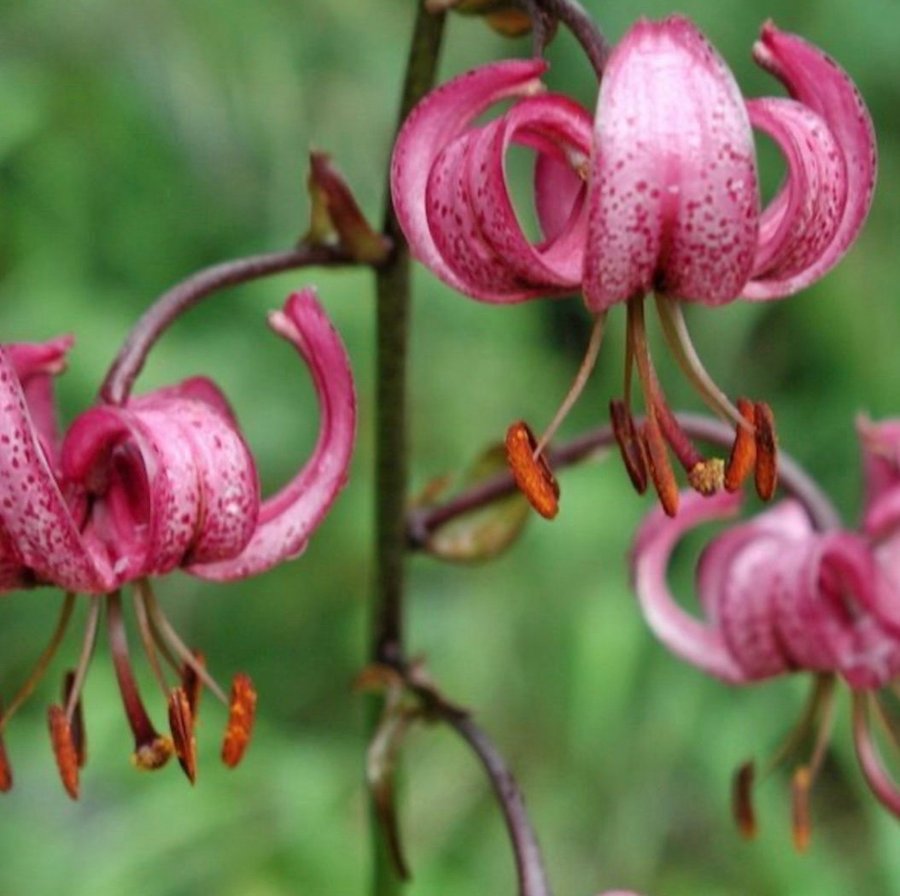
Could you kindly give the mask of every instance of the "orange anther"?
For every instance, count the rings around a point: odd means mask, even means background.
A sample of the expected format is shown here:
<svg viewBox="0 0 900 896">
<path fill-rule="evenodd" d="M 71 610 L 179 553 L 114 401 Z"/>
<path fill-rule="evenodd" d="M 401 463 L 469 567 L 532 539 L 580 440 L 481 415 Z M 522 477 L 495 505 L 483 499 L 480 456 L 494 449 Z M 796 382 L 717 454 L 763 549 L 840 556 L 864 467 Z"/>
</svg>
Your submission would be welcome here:
<svg viewBox="0 0 900 896">
<path fill-rule="evenodd" d="M 547 519 L 555 518 L 558 510 L 559 486 L 544 456 L 534 456 L 537 443 L 528 425 L 523 421 L 517 421 L 508 427 L 505 443 L 508 464 L 518 487 L 538 513 Z"/>
<path fill-rule="evenodd" d="M 221 755 L 224 763 L 229 767 L 233 768 L 240 762 L 249 743 L 252 732 L 257 700 L 257 695 L 250 679 L 246 674 L 238 674 L 233 678 L 230 702 L 229 717 L 223 742 Z"/>
<path fill-rule="evenodd" d="M 648 480 L 647 464 L 644 452 L 644 446 L 635 426 L 634 420 L 626 404 L 620 400 L 611 400 L 610 405 L 610 415 L 612 431 L 620 450 L 621 456 L 628 475 L 637 493 L 642 494 L 646 491 Z"/>
<path fill-rule="evenodd" d="M 737 402 L 737 408 L 748 426 L 740 426 L 736 428 L 735 439 L 726 465 L 724 481 L 725 489 L 730 492 L 738 491 L 756 465 L 755 418 L 755 405 L 747 399 L 741 397 Z"/>
<path fill-rule="evenodd" d="M 78 798 L 79 792 L 79 767 L 77 751 L 72 735 L 70 724 L 64 710 L 60 706 L 52 705 L 48 711 L 48 722 L 52 747 L 64 788 L 68 794 L 73 800 Z"/>
<path fill-rule="evenodd" d="M 188 779 L 193 784 L 196 778 L 196 739 L 194 733 L 194 721 L 189 698 L 182 686 L 171 690 L 168 703 L 168 715 L 174 750 L 180 765 Z"/>
<path fill-rule="evenodd" d="M 734 819 L 742 836 L 746 839 L 753 839 L 757 832 L 757 826 L 754 806 L 752 796 L 755 774 L 755 767 L 753 761 L 748 761 L 740 766 L 734 776 L 732 794 Z"/>
<path fill-rule="evenodd" d="M 809 809 L 809 797 L 812 780 L 809 768 L 805 766 L 798 767 L 792 777 L 791 787 L 792 803 L 792 827 L 794 847 L 800 853 L 807 851 L 810 842 L 811 832 L 811 825 Z"/>
<path fill-rule="evenodd" d="M 652 412 L 647 414 L 647 418 L 642 428 L 642 437 L 645 445 L 650 475 L 664 512 L 670 517 L 674 517 L 677 513 L 679 501 L 678 485 L 670 463 L 666 446 L 657 421 Z"/>
<path fill-rule="evenodd" d="M 755 481 L 757 493 L 762 500 L 769 501 L 773 496 L 777 486 L 777 441 L 775 431 L 774 416 L 769 405 L 758 402 L 754 405 L 755 441 L 756 462 L 755 467 Z"/>
</svg>

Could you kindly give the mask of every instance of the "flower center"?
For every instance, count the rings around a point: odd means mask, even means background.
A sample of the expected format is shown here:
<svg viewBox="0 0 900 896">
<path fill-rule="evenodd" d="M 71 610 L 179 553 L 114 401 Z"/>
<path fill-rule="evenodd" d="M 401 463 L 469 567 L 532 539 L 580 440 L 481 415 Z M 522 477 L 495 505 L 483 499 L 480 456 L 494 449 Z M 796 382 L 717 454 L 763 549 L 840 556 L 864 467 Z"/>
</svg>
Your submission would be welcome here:
<svg viewBox="0 0 900 896">
<path fill-rule="evenodd" d="M 134 583 L 135 616 L 144 653 L 163 694 L 168 714 L 168 732 L 159 732 L 145 708 L 132 666 L 120 591 L 91 597 L 77 668 L 65 674 L 62 703 L 48 708 L 48 720 L 52 746 L 63 785 L 74 800 L 79 794 L 79 770 L 87 760 L 81 702 L 82 689 L 92 657 L 102 611 L 105 605 L 108 641 L 125 714 L 136 743 L 131 761 L 141 770 L 160 769 L 174 754 L 192 784 L 196 775 L 196 743 L 194 733 L 201 691 L 205 685 L 229 710 L 222 748 L 222 760 L 229 768 L 238 765 L 249 743 L 255 714 L 256 694 L 248 675 L 235 675 L 229 697 L 207 671 L 202 654 L 187 648 L 159 606 L 149 582 L 145 578 Z M 50 641 L 21 688 L 0 717 L 0 732 L 42 679 L 61 644 L 73 612 L 75 596 L 68 593 Z M 12 787 L 11 767 L 0 737 L 0 792 Z"/>
<path fill-rule="evenodd" d="M 674 357 L 702 399 L 715 413 L 735 423 L 735 438 L 729 458 L 705 457 L 693 444 L 669 406 L 654 367 L 647 338 L 643 295 L 628 301 L 624 399 L 610 402 L 611 425 L 627 472 L 636 490 L 642 494 L 651 480 L 665 513 L 673 517 L 678 510 L 679 488 L 669 457 L 670 450 L 683 468 L 689 485 L 704 496 L 725 489 L 736 492 L 753 471 L 757 492 L 763 500 L 770 500 L 777 486 L 777 449 L 773 415 L 767 404 L 740 399 L 735 407 L 716 385 L 702 365 L 687 332 L 680 304 L 663 296 L 655 297 L 663 332 Z M 518 486 L 536 510 L 548 519 L 556 516 L 559 492 L 546 455 L 547 447 L 584 388 L 596 362 L 602 340 L 605 313 L 595 319 L 586 353 L 568 393 L 541 438 L 534 441 L 526 424 L 520 421 L 509 427 L 506 442 L 509 464 Z M 632 414 L 632 376 L 636 368 L 645 410 L 644 420 L 638 424 Z M 523 449 L 530 443 L 530 457 Z"/>
</svg>

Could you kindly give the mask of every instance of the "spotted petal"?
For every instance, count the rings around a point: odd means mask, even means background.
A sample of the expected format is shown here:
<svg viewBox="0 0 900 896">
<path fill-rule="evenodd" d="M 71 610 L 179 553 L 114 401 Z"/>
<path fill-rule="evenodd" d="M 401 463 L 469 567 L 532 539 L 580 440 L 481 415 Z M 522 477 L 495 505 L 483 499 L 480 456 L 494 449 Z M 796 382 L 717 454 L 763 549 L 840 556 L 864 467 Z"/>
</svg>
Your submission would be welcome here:
<svg viewBox="0 0 900 896">
<path fill-rule="evenodd" d="M 706 672 L 728 682 L 741 683 L 747 680 L 744 671 L 731 655 L 720 630 L 716 625 L 702 622 L 686 612 L 678 603 L 669 588 L 667 578 L 668 564 L 673 549 L 684 532 L 708 520 L 725 518 L 736 512 L 740 504 L 739 495 L 722 493 L 706 499 L 692 493 L 682 495 L 682 502 L 677 517 L 669 518 L 658 508 L 651 513 L 642 525 L 636 538 L 632 561 L 635 588 L 647 623 L 659 639 L 676 655 Z"/>
<path fill-rule="evenodd" d="M 30 580 L 52 582 L 67 590 L 94 593 L 108 592 L 114 580 L 111 566 L 94 558 L 86 546 L 50 466 L 42 442 L 42 436 L 48 433 L 48 422 L 42 397 L 38 417 L 43 433 L 32 419 L 27 401 L 14 366 L 6 350 L 0 347 L 0 491 L 0 527 L 3 531 L 0 548 L 5 554 L 2 587 L 8 588 Z M 22 568 L 21 579 L 9 568 L 19 562 Z"/>
<path fill-rule="evenodd" d="M 259 508 L 258 480 L 252 457 L 232 419 L 219 410 L 226 402 L 211 382 L 195 379 L 176 387 L 168 387 L 130 401 L 126 407 L 100 406 L 81 415 L 68 431 L 62 447 L 61 468 L 72 496 L 84 506 L 83 535 L 93 553 L 113 566 L 118 584 L 149 574 L 160 574 L 195 560 L 217 560 L 237 555 L 246 545 L 254 529 Z"/>
<path fill-rule="evenodd" d="M 769 299 L 789 295 L 819 279 L 843 257 L 862 227 L 872 201 L 877 167 L 874 129 L 867 108 L 851 79 L 830 57 L 798 36 L 780 31 L 770 22 L 765 25 L 753 51 L 755 60 L 784 84 L 794 101 L 760 99 L 749 104 L 754 124 L 768 132 L 779 144 L 789 164 L 785 185 L 764 213 L 760 249 L 751 280 L 742 295 L 751 299 Z"/>
<path fill-rule="evenodd" d="M 342 344 L 310 288 L 290 296 L 282 310 L 270 314 L 269 323 L 276 333 L 293 344 L 309 368 L 319 401 L 321 418 L 319 435 L 311 457 L 291 481 L 262 504 L 256 527 L 247 545 L 234 557 L 213 563 L 194 563 L 188 569 L 192 574 L 212 580 L 230 580 L 254 575 L 302 552 L 312 533 L 321 521 L 345 483 L 354 439 L 356 407 L 352 377 L 347 356 Z"/>
<path fill-rule="evenodd" d="M 656 288 L 674 298 L 695 299 L 714 306 L 736 298 L 749 277 L 756 245 L 759 202 L 752 134 L 745 105 L 730 70 L 693 24 L 677 15 L 659 23 L 640 20 L 626 35 L 612 55 L 602 80 L 595 122 L 595 145 L 588 199 L 588 231 L 584 276 L 585 299 L 595 312 Z"/>
<path fill-rule="evenodd" d="M 453 288 L 472 294 L 472 285 L 438 247 L 433 236 L 426 201 L 426 191 L 434 164 L 444 149 L 462 135 L 470 123 L 493 104 L 507 97 L 532 94 L 542 89 L 539 79 L 547 64 L 539 60 L 510 60 L 478 68 L 452 80 L 428 94 L 411 112 L 400 131 L 394 148 L 391 165 L 391 193 L 398 220 L 414 256 Z M 476 297 L 487 300 L 505 301 L 501 296 L 487 292 Z"/>
</svg>

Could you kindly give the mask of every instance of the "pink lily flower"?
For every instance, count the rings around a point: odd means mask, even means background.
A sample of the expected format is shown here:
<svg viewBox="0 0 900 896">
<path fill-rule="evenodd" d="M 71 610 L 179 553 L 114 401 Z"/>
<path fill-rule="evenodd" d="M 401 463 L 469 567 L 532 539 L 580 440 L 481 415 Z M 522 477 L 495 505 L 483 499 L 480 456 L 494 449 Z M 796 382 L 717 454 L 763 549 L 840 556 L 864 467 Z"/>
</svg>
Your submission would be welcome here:
<svg viewBox="0 0 900 896">
<path fill-rule="evenodd" d="M 867 483 L 867 509 L 861 531 L 816 531 L 799 501 L 787 500 L 715 537 L 704 550 L 697 567 L 696 585 L 701 614 L 699 618 L 682 609 L 668 586 L 667 569 L 673 548 L 685 533 L 704 521 L 732 517 L 740 507 L 740 496 L 723 494 L 707 499 L 688 494 L 677 518 L 671 521 L 656 509 L 643 523 L 636 538 L 633 555 L 635 588 L 646 620 L 654 633 L 675 655 L 727 683 L 742 685 L 802 670 L 815 675 L 814 692 L 802 723 L 787 743 L 819 727 L 812 758 L 796 770 L 793 778 L 795 841 L 803 849 L 809 838 L 808 794 L 823 759 L 833 717 L 833 682 L 841 678 L 853 693 L 854 739 L 863 774 L 879 801 L 900 818 L 900 788 L 891 779 L 879 755 L 869 721 L 872 713 L 885 718 L 876 692 L 895 685 L 900 675 L 900 586 L 894 526 L 884 539 L 887 506 L 898 507 L 896 491 L 900 478 L 900 423 L 890 421 L 878 424 L 860 423 Z M 749 797 L 753 769 L 748 764 L 739 773 L 736 790 L 738 820 L 748 835 L 756 829 Z"/>
<path fill-rule="evenodd" d="M 128 400 L 124 406 L 99 405 L 78 416 L 59 443 L 56 435 L 51 376 L 62 371 L 71 339 L 63 337 L 42 345 L 0 346 L 0 585 L 0 591 L 35 585 L 54 585 L 69 593 L 49 652 L 56 648 L 69 617 L 74 593 L 93 595 L 83 656 L 89 659 L 101 605 L 106 604 L 111 649 L 125 709 L 135 737 L 135 763 L 153 769 L 176 754 L 192 781 L 194 773 L 193 724 L 199 685 L 203 682 L 231 709 L 222 758 L 231 766 L 239 760 L 250 734 L 255 696 L 247 675 L 236 676 L 230 700 L 204 669 L 202 659 L 186 649 L 157 604 L 148 578 L 179 568 L 201 578 L 224 581 L 253 576 L 301 553 L 346 480 L 355 429 L 355 396 L 346 352 L 310 288 L 289 297 L 283 308 L 269 315 L 271 329 L 294 346 L 311 373 L 321 411 L 320 433 L 312 454 L 291 481 L 271 497 L 261 501 L 255 463 L 224 396 L 211 380 L 199 377 Z M 134 582 L 138 622 L 145 651 L 169 701 L 171 736 L 158 733 L 145 711 L 130 667 L 119 590 Z M 67 690 L 64 706 L 51 709 L 51 732 L 64 783 L 73 798 L 77 793 L 79 692 L 88 661 L 84 659 Z M 170 690 L 158 656 L 177 662 L 180 685 Z M 22 692 L 30 692 L 50 658 L 45 653 Z M 22 699 L 16 698 L 0 718 L 1 730 Z M 12 783 L 4 756 L 0 785 Z"/>
<path fill-rule="evenodd" d="M 511 464 L 526 495 L 540 483 L 534 506 L 548 517 L 557 512 L 548 471 L 538 467 L 541 454 L 585 383 L 599 350 L 605 313 L 616 303 L 628 305 L 626 402 L 617 402 L 612 414 L 627 470 L 640 491 L 651 479 L 668 514 L 676 513 L 678 493 L 666 446 L 672 450 L 696 490 L 706 493 L 737 484 L 750 467 L 702 457 L 677 425 L 657 380 L 645 335 L 643 299 L 654 292 L 665 335 L 678 362 L 709 406 L 756 440 L 757 453 L 772 471 L 758 490 L 768 498 L 775 485 L 772 416 L 765 404 L 736 408 L 706 373 L 691 343 L 682 314 L 682 301 L 719 305 L 739 299 L 766 300 L 788 296 L 819 279 L 843 257 L 863 225 L 873 194 L 876 166 L 875 137 L 869 114 L 852 80 L 834 61 L 806 41 L 766 23 L 753 50 L 756 61 L 783 83 L 791 98 L 743 99 L 729 68 L 692 23 L 676 15 L 661 22 L 637 21 L 617 46 L 604 70 L 595 117 L 561 95 L 544 92 L 540 79 L 547 66 L 540 60 L 498 62 L 468 73 L 431 92 L 412 112 L 397 138 L 390 179 L 395 209 L 414 256 L 455 289 L 484 302 L 509 303 L 582 289 L 588 309 L 597 316 L 585 358 L 570 394 L 539 441 L 516 425 L 512 441 L 534 442 L 530 465 Z M 534 149 L 533 199 L 541 236 L 535 243 L 526 238 L 508 191 L 503 161 L 511 144 Z M 761 208 L 752 126 L 774 139 L 787 163 L 786 177 L 774 199 Z M 646 423 L 638 430 L 631 417 L 629 379 L 636 365 L 646 409 Z M 475 123 L 479 116 L 499 101 L 513 98 L 513 105 L 492 121 Z"/>
</svg>

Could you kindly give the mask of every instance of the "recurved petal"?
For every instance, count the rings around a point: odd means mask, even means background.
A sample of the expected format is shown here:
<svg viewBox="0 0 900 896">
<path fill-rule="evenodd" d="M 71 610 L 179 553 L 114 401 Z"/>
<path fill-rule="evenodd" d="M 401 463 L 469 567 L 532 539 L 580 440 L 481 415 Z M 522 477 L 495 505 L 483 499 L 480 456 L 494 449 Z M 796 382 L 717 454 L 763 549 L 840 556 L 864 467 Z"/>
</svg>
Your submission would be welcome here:
<svg viewBox="0 0 900 896">
<path fill-rule="evenodd" d="M 13 366 L 5 350 L 0 347 L 0 521 L 8 544 L 24 566 L 41 582 L 53 583 L 66 590 L 91 593 L 101 593 L 109 590 L 113 574 L 107 565 L 95 562 L 86 547 L 47 461 L 38 432 L 29 414 L 25 396 Z"/>
<path fill-rule="evenodd" d="M 504 170 L 505 157 L 512 144 L 534 147 L 539 159 L 546 156 L 568 165 L 573 176 L 578 180 L 577 168 L 586 166 L 591 153 L 591 122 L 587 112 L 575 103 L 555 93 L 523 99 L 500 118 L 481 129 L 474 141 L 466 163 L 470 201 L 479 227 L 493 250 L 523 281 L 544 294 L 578 287 L 582 273 L 585 224 L 579 203 L 562 194 L 558 200 L 569 207 L 568 217 L 560 224 L 565 209 L 550 208 L 547 195 L 542 197 L 543 214 L 556 220 L 553 239 L 539 246 L 534 246 L 524 234 L 510 197 Z"/>
<path fill-rule="evenodd" d="M 693 24 L 678 16 L 659 23 L 639 21 L 618 45 L 607 66 L 601 86 L 595 122 L 595 146 L 588 197 L 588 238 L 585 259 L 585 296 L 588 304 L 595 312 L 655 288 L 673 297 L 720 305 L 737 297 L 750 275 L 756 245 L 759 203 L 754 149 L 746 108 L 730 70 Z"/>
<path fill-rule="evenodd" d="M 845 160 L 827 124 L 819 115 L 800 103 L 790 99 L 759 99 L 747 103 L 751 122 L 770 136 L 780 148 L 787 163 L 787 176 L 777 195 L 762 213 L 760 224 L 760 236 L 752 279 L 743 292 L 744 298 L 757 299 L 779 298 L 807 285 L 809 272 L 832 244 L 843 215 L 848 195 L 847 174 Z"/>
<path fill-rule="evenodd" d="M 900 420 L 892 419 L 876 422 L 861 414 L 855 422 L 861 450 L 864 485 L 863 525 L 867 533 L 876 537 L 883 537 L 889 528 L 900 528 Z M 875 507 L 891 493 L 896 493 L 898 499 L 884 508 L 892 507 L 892 512 L 876 511 Z"/>
<path fill-rule="evenodd" d="M 21 385 L 33 426 L 39 437 L 47 458 L 54 468 L 57 462 L 58 446 L 57 418 L 52 378 L 64 372 L 67 362 L 67 355 L 74 342 L 72 335 L 64 335 L 42 343 L 12 343 L 4 347 Z"/>
<path fill-rule="evenodd" d="M 451 286 L 465 292 L 465 284 L 447 262 L 435 243 L 429 223 L 425 200 L 427 183 L 434 162 L 447 145 L 457 138 L 472 121 L 494 103 L 507 97 L 531 94 L 542 89 L 539 79 L 547 67 L 542 60 L 509 60 L 481 67 L 451 80 L 428 94 L 409 114 L 398 135 L 391 160 L 391 191 L 397 218 L 415 257 Z"/>
<path fill-rule="evenodd" d="M 72 424 L 62 447 L 62 467 L 68 486 L 86 508 L 82 529 L 88 547 L 112 565 L 118 585 L 143 575 L 164 573 L 195 559 L 216 560 L 237 555 L 248 541 L 256 523 L 259 506 L 258 486 L 254 462 L 237 428 L 207 401 L 188 398 L 198 380 L 179 387 L 170 387 L 138 398 L 125 407 L 102 406 L 84 413 Z M 209 393 L 209 384 L 203 384 L 203 395 Z"/>
<path fill-rule="evenodd" d="M 529 296 L 530 292 L 514 271 L 486 242 L 469 199 L 465 175 L 466 161 L 478 132 L 472 131 L 459 137 L 443 150 L 433 164 L 426 190 L 426 203 L 429 224 L 436 246 L 460 283 L 462 291 L 485 301 L 506 302 Z"/>
<path fill-rule="evenodd" d="M 667 569 L 671 553 L 681 536 L 690 529 L 710 519 L 722 519 L 735 513 L 740 505 L 740 495 L 723 492 L 708 498 L 691 492 L 682 494 L 679 512 L 675 518 L 667 517 L 660 508 L 654 509 L 641 526 L 636 539 L 632 557 L 635 588 L 647 623 L 663 644 L 677 656 L 709 674 L 731 683 L 743 683 L 749 680 L 744 671 L 730 654 L 720 630 L 713 624 L 702 622 L 685 611 L 677 602 L 668 586 Z"/>
<path fill-rule="evenodd" d="M 293 344 L 309 368 L 319 401 L 321 419 L 318 439 L 310 459 L 290 482 L 262 504 L 256 529 L 244 550 L 232 559 L 190 566 L 188 571 L 203 578 L 229 580 L 254 575 L 302 552 L 311 534 L 322 520 L 345 482 L 354 439 L 356 408 L 354 388 L 348 358 L 339 338 L 318 302 L 313 289 L 308 288 L 289 297 L 282 311 L 273 312 L 268 320 L 275 332 Z"/>
<path fill-rule="evenodd" d="M 877 168 L 875 133 L 869 113 L 855 85 L 843 69 L 821 50 L 795 35 L 780 31 L 770 22 L 766 22 L 753 51 L 755 60 L 784 84 L 791 96 L 821 118 L 830 132 L 829 142 L 836 146 L 845 167 L 847 197 L 830 238 L 806 260 L 806 266 L 796 272 L 769 278 L 774 282 L 759 284 L 751 284 L 746 293 L 747 298 L 770 298 L 794 292 L 821 277 L 840 260 L 856 237 L 865 219 L 872 201 Z M 810 151 L 821 155 L 825 144 L 821 135 L 815 135 L 816 146 L 809 146 Z"/>
</svg>

